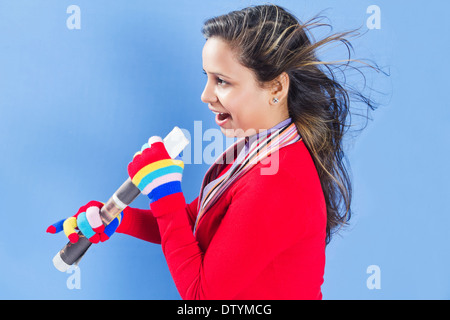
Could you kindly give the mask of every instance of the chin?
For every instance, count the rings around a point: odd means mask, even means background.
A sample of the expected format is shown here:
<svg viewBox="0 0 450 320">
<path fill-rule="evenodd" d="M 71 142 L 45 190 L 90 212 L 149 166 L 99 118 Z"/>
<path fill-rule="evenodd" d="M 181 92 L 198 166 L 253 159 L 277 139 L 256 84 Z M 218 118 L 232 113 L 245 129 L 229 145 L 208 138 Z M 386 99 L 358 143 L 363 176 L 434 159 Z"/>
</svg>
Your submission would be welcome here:
<svg viewBox="0 0 450 320">
<path fill-rule="evenodd" d="M 227 129 L 220 127 L 221 132 L 228 138 L 233 138 L 238 137 L 237 134 L 236 130 L 232 129 Z"/>
</svg>

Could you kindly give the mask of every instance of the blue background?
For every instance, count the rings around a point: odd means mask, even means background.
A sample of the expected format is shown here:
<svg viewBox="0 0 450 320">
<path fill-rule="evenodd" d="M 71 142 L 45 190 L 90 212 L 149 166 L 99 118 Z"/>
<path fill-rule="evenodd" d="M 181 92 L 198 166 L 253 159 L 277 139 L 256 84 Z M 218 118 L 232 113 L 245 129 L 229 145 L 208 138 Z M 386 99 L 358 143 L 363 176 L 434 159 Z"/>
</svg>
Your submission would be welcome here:
<svg viewBox="0 0 450 320">
<path fill-rule="evenodd" d="M 194 121 L 201 121 L 203 131 L 216 127 L 213 115 L 199 99 L 206 79 L 202 72 L 201 52 L 204 40 L 199 31 L 206 18 L 262 2 L 242 1 L 170 0 L 166 1 L 0 0 L 0 196 L 1 201 L 0 246 L 0 299 L 180 299 L 159 246 L 122 235 L 115 235 L 110 241 L 91 248 L 80 265 L 81 289 L 69 289 L 66 282 L 71 274 L 57 272 L 50 260 L 67 241 L 63 234 L 51 235 L 44 233 L 49 224 L 75 213 L 79 206 L 92 199 L 106 201 L 127 176 L 126 167 L 131 157 L 151 135 L 166 135 L 175 124 L 194 133 Z M 448 101 L 449 43 L 448 3 L 443 1 L 311 1 L 273 1 L 287 8 L 303 21 L 324 9 L 336 32 L 361 27 L 367 34 L 353 42 L 356 57 L 373 59 L 381 66 L 389 66 L 390 78 L 374 75 L 371 85 L 388 94 L 381 99 L 384 105 L 372 115 L 373 120 L 357 138 L 348 142 L 354 187 L 354 216 L 349 227 L 327 247 L 327 264 L 323 289 L 324 299 L 450 299 L 450 287 L 448 238 L 450 221 L 447 200 L 449 196 L 448 173 L 450 105 Z M 187 200 L 193 200 L 197 195 L 208 163 L 186 164 L 183 187 Z M 81 8 L 81 30 L 69 30 L 66 25 L 67 7 L 73 3 Z M 367 6 L 377 4 L 381 10 L 381 30 L 368 30 L 365 24 L 368 17 Z M 370 290 L 366 284 L 370 264 L 380 266 L 382 288 Z M 146 208 L 146 198 L 140 197 L 133 206 Z"/>
</svg>

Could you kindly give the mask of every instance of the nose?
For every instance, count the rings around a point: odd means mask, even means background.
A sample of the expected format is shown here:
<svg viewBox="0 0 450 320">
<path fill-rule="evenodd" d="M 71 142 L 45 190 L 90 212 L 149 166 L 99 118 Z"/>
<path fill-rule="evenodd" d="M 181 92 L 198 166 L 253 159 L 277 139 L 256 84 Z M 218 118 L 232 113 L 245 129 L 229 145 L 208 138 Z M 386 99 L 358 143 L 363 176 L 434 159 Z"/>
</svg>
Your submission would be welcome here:
<svg viewBox="0 0 450 320">
<path fill-rule="evenodd" d="M 213 85 L 210 84 L 210 80 L 209 82 L 208 80 L 203 91 L 201 97 L 202 102 L 207 103 L 213 103 L 218 101 Z"/>
</svg>

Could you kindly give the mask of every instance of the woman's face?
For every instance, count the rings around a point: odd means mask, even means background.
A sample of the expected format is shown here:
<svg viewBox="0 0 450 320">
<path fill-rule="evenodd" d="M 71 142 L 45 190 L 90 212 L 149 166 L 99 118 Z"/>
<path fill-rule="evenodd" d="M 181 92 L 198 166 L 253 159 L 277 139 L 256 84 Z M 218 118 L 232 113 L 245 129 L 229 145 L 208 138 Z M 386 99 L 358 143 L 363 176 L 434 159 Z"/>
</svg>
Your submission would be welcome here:
<svg viewBox="0 0 450 320">
<path fill-rule="evenodd" d="M 272 93 L 273 90 L 263 89 L 258 86 L 252 71 L 239 63 L 234 56 L 233 53 L 225 41 L 214 37 L 208 39 L 203 49 L 203 68 L 207 76 L 207 82 L 201 97 L 201 100 L 206 103 L 212 112 L 216 114 L 216 122 L 220 127 L 222 132 L 228 137 L 239 137 L 251 135 L 257 132 L 271 128 L 280 122 L 288 118 L 287 107 L 283 108 L 279 106 L 273 107 L 272 99 L 277 96 Z"/>
</svg>

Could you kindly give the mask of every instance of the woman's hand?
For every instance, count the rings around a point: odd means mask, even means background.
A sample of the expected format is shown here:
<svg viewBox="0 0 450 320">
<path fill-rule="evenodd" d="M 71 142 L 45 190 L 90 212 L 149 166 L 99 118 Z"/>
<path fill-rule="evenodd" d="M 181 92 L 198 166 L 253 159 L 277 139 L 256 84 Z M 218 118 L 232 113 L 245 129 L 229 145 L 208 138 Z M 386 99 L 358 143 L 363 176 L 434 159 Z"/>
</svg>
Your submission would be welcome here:
<svg viewBox="0 0 450 320">
<path fill-rule="evenodd" d="M 122 218 L 123 212 L 109 224 L 105 227 L 102 222 L 100 215 L 100 211 L 104 204 L 97 201 L 91 201 L 79 208 L 78 212 L 73 216 L 59 221 L 47 228 L 47 232 L 54 234 L 64 230 L 65 235 L 68 237 L 71 243 L 75 243 L 78 241 L 79 237 L 77 233 L 77 229 L 81 231 L 84 236 L 91 242 L 94 243 L 103 242 L 109 239 L 116 230 Z"/>
<path fill-rule="evenodd" d="M 154 136 L 149 139 L 147 143 L 142 146 L 141 151 L 137 152 L 128 166 L 128 172 L 132 182 L 140 189 L 143 194 L 147 195 L 152 203 L 172 194 L 181 193 L 181 183 L 184 164 L 179 158 L 175 159 L 171 159 L 160 137 Z"/>
</svg>

